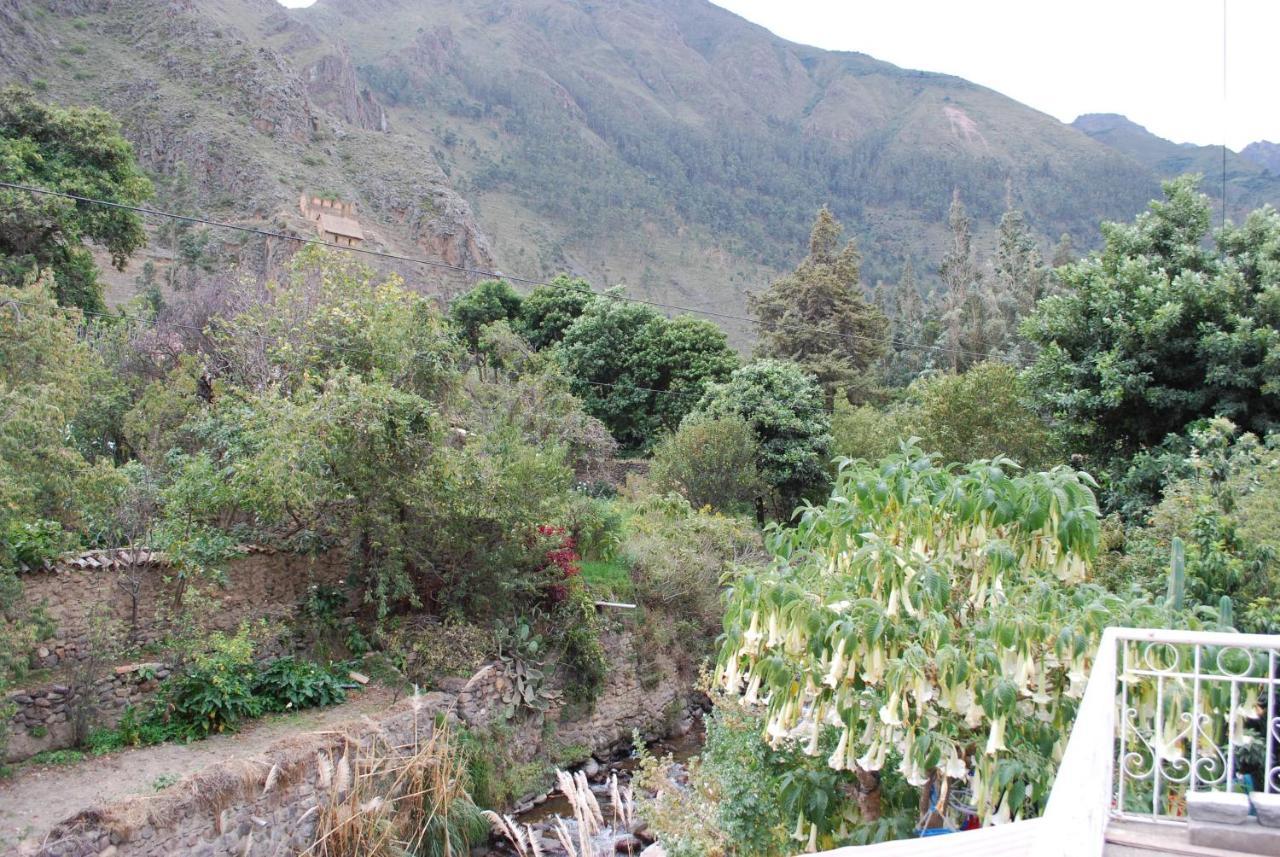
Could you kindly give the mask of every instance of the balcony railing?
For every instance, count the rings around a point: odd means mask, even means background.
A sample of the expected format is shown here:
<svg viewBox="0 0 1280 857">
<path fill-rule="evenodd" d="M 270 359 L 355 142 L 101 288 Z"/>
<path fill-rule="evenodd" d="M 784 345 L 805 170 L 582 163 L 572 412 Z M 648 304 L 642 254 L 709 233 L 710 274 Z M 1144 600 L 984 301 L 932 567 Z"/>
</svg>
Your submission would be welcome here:
<svg viewBox="0 0 1280 857">
<path fill-rule="evenodd" d="M 1105 631 L 1045 812 L 1039 819 L 945 836 L 830 851 L 843 857 L 875 857 L 973 854 L 1048 857 L 1102 857 L 1108 825 L 1112 820 L 1137 820 L 1172 825 L 1185 824 L 1185 796 L 1188 791 L 1250 790 L 1280 793 L 1280 712 L 1277 705 L 1277 656 L 1280 651 L 1280 636 L 1116 628 Z"/>
</svg>

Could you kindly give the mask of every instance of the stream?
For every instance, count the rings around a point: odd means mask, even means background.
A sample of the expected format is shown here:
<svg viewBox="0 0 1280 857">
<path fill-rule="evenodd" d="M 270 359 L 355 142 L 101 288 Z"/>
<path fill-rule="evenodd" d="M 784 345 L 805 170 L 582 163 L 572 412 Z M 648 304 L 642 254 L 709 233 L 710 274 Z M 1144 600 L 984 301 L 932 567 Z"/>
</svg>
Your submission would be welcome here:
<svg viewBox="0 0 1280 857">
<path fill-rule="evenodd" d="M 593 838 L 593 855 L 570 855 L 570 857 L 601 857 L 614 854 L 638 854 L 651 840 L 642 836 L 638 837 L 618 824 L 608 783 L 610 775 L 617 773 L 619 789 L 629 785 L 639 760 L 633 753 L 605 764 L 589 762 L 580 769 L 589 774 L 590 787 L 600 807 L 605 824 Z M 577 830 L 572 804 L 565 795 L 556 788 L 540 803 L 513 815 L 520 826 L 529 825 L 533 830 L 545 855 L 565 855 L 565 850 L 554 834 L 555 818 L 559 816 L 576 844 Z M 658 757 L 670 756 L 678 764 L 698 755 L 704 743 L 705 735 L 702 716 L 694 717 L 692 727 L 685 733 L 656 741 L 648 746 L 649 752 Z M 516 853 L 513 847 L 505 841 L 495 841 L 485 853 L 494 857 L 510 857 Z"/>
</svg>

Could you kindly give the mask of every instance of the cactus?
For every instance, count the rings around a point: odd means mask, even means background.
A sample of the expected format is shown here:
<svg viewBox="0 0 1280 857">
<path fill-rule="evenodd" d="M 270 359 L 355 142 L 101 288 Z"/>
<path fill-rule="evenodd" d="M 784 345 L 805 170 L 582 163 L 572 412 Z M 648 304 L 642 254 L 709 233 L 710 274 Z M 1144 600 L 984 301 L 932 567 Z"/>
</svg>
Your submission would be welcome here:
<svg viewBox="0 0 1280 857">
<path fill-rule="evenodd" d="M 1183 607 L 1185 587 L 1185 554 L 1183 542 L 1180 537 L 1174 537 L 1172 541 L 1172 552 L 1168 586 L 1167 603 L 1175 611 L 1181 611 Z"/>
<path fill-rule="evenodd" d="M 1232 599 L 1228 596 L 1224 595 L 1219 599 L 1219 624 L 1225 628 L 1234 628 L 1234 615 Z"/>
</svg>

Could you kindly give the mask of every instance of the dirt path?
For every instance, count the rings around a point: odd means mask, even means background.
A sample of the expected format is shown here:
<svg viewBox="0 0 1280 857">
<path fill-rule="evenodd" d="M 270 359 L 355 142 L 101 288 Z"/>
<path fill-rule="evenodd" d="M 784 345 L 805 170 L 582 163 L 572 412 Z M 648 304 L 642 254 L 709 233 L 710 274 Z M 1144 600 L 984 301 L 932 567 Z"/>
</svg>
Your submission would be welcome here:
<svg viewBox="0 0 1280 857">
<path fill-rule="evenodd" d="M 210 764 L 231 758 L 253 756 L 289 734 L 321 730 L 376 712 L 391 704 L 391 691 L 372 686 L 342 704 L 330 708 L 264 718 L 233 734 L 220 735 L 186 745 L 166 744 L 123 751 L 69 765 L 23 767 L 9 780 L 0 780 L 0 851 L 24 842 L 39 841 L 53 825 L 86 807 L 109 802 L 134 794 L 155 794 L 157 783 L 173 782 Z"/>
</svg>

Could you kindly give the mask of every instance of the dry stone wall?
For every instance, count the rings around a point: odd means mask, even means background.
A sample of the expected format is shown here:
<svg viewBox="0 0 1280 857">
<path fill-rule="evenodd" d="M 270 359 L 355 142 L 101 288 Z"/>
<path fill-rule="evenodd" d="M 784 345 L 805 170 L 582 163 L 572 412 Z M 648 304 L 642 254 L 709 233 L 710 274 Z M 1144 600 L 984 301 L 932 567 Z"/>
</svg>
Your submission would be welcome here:
<svg viewBox="0 0 1280 857">
<path fill-rule="evenodd" d="M 107 619 L 128 627 L 135 643 L 149 643 L 161 638 L 167 629 L 165 617 L 175 595 L 170 570 L 157 554 L 143 553 L 143 561 L 134 562 L 127 551 L 86 555 L 21 575 L 25 602 L 42 608 L 56 630 L 35 649 L 33 667 L 52 668 L 88 657 L 94 622 Z M 209 602 L 208 620 L 212 627 L 231 631 L 243 620 L 292 618 L 311 584 L 336 585 L 342 581 L 348 568 L 340 549 L 316 556 L 269 552 L 251 547 L 249 555 L 228 562 L 222 582 L 202 585 Z M 134 594 L 137 600 L 135 621 Z"/>
<path fill-rule="evenodd" d="M 158 554 L 118 551 L 87 554 L 22 574 L 23 597 L 30 606 L 41 609 L 54 628 L 52 636 L 37 643 L 30 662 L 41 678 L 9 692 L 4 701 L 13 706 L 3 761 L 18 762 L 42 751 L 74 746 L 73 711 L 78 707 L 89 710 L 94 725 L 113 726 L 125 705 L 142 703 L 168 673 L 165 665 L 156 663 L 107 664 L 87 678 L 79 668 L 93 654 L 94 624 L 109 620 L 129 636 L 131 645 L 140 646 L 160 640 L 167 633 L 166 612 L 174 597 L 170 571 Z M 312 585 L 337 586 L 348 571 L 342 551 L 313 556 L 269 552 L 250 547 L 249 554 L 228 563 L 222 582 L 205 584 L 202 591 L 209 605 L 202 620 L 210 629 L 234 630 L 242 621 L 264 619 L 286 623 L 292 621 Z"/>
<path fill-rule="evenodd" d="M 440 713 L 480 730 L 506 717 L 501 696 L 502 666 L 494 662 L 451 689 L 426 693 L 417 703 L 405 698 L 377 718 L 366 718 L 343 729 L 299 735 L 279 743 L 258 757 L 225 761 L 188 777 L 158 796 L 132 799 L 114 805 L 90 808 L 59 824 L 33 856 L 44 857 L 152 857 L 181 854 L 197 857 L 277 857 L 302 853 L 314 839 L 320 811 L 332 798 L 336 787 L 332 773 L 344 755 L 352 757 L 375 741 L 389 747 L 410 745 Z M 677 673 L 674 660 L 660 656 L 646 661 L 646 675 L 658 677 L 644 688 L 637 665 L 635 636 L 623 630 L 608 633 L 604 641 L 610 665 L 606 689 L 593 711 L 577 713 L 564 709 L 518 715 L 506 722 L 515 728 L 512 741 L 533 755 L 550 740 L 562 747 L 577 744 L 600 754 L 630 740 L 633 729 L 649 737 L 663 736 L 689 707 L 691 677 Z"/>
</svg>

